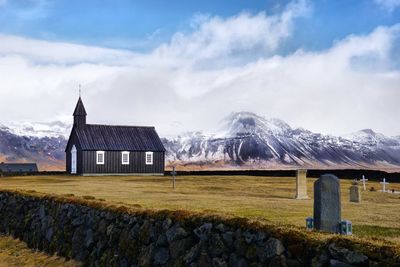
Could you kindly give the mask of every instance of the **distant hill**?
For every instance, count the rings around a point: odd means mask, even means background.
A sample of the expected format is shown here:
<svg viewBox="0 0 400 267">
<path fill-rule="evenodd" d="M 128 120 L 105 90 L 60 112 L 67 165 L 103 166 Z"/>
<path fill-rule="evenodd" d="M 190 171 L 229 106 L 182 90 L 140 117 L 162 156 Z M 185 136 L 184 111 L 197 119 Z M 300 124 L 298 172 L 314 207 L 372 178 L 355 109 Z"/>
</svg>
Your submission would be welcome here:
<svg viewBox="0 0 400 267">
<path fill-rule="evenodd" d="M 219 129 L 209 134 L 201 132 L 189 132 L 170 139 L 162 138 L 166 150 L 167 167 L 174 165 L 186 170 L 227 169 L 262 169 L 329 168 L 333 169 L 350 168 L 359 168 L 379 169 L 389 171 L 400 171 L 400 137 L 387 137 L 368 128 L 349 135 L 341 137 L 319 134 L 300 128 L 292 128 L 282 120 L 276 119 L 267 119 L 248 112 L 237 112 L 229 115 L 222 121 Z M 65 170 L 65 156 L 64 151 L 71 126 L 58 122 L 48 124 L 10 125 L 0 125 L 0 161 L 9 162 L 37 162 L 40 170 Z"/>
<path fill-rule="evenodd" d="M 212 168 L 219 169 L 233 169 L 237 168 L 248 169 L 289 169 L 302 167 L 307 168 L 373 168 L 387 170 L 400 170 L 400 137 L 388 137 L 368 129 L 360 131 L 345 137 L 338 137 L 316 133 L 300 128 L 294 129 L 282 120 L 276 119 L 267 119 L 248 112 L 240 112 L 231 114 L 221 122 L 222 127 L 214 134 L 205 134 L 201 132 L 187 133 L 170 140 L 162 139 L 167 150 L 167 158 L 170 164 L 178 165 L 196 169 Z"/>
<path fill-rule="evenodd" d="M 65 155 L 64 151 L 66 143 L 65 137 L 61 135 L 56 137 L 54 136 L 54 132 L 47 132 L 51 137 L 41 135 L 40 137 L 36 136 L 19 135 L 13 132 L 13 130 L 4 126 L 0 126 L 0 162 L 35 162 L 38 164 L 39 170 L 65 170 Z"/>
</svg>

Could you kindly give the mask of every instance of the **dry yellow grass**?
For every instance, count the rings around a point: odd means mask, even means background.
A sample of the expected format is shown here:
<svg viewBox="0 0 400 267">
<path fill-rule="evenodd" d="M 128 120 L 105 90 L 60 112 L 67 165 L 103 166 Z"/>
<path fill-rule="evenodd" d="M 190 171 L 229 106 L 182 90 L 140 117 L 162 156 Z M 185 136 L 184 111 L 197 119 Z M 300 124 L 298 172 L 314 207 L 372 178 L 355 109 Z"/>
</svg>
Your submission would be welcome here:
<svg viewBox="0 0 400 267">
<path fill-rule="evenodd" d="M 66 261 L 62 258 L 55 256 L 50 256 L 44 253 L 34 251 L 28 248 L 25 243 L 10 237 L 0 236 L 0 267 L 19 267 L 24 266 L 31 267 L 35 266 L 59 267 L 57 266 L 71 267 L 82 266 L 74 261 Z"/>
<path fill-rule="evenodd" d="M 72 194 L 90 199 L 93 195 L 97 200 L 102 199 L 108 204 L 123 205 L 135 208 L 144 208 L 156 210 L 185 210 L 215 214 L 243 217 L 279 225 L 291 225 L 297 227 L 304 227 L 306 217 L 313 215 L 313 183 L 316 179 L 308 179 L 308 192 L 311 199 L 307 200 L 297 200 L 293 199 L 295 192 L 295 177 L 289 177 L 278 178 L 274 177 L 232 176 L 177 176 L 176 189 L 172 190 L 171 177 L 150 177 L 114 176 L 94 177 L 60 176 L 41 176 L 27 177 L 13 177 L 0 179 L 0 189 L 11 189 L 34 190 L 42 193 L 63 195 Z M 364 238 L 371 239 L 380 238 L 400 244 L 400 214 L 398 210 L 400 202 L 400 195 L 366 191 L 362 193 L 363 202 L 359 204 L 349 202 L 349 187 L 352 181 L 346 180 L 341 180 L 342 204 L 342 218 L 353 221 L 355 235 Z M 368 182 L 368 188 L 373 187 L 380 189 L 379 182 Z M 388 188 L 400 190 L 400 184 L 391 183 Z"/>
</svg>

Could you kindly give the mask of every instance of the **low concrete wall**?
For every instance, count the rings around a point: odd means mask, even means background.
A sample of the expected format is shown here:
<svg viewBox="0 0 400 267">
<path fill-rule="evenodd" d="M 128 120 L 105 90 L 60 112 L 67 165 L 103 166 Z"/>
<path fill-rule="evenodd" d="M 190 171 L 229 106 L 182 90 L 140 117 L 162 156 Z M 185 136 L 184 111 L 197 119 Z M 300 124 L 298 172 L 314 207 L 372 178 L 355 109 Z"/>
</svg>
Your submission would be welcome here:
<svg viewBox="0 0 400 267">
<path fill-rule="evenodd" d="M 221 218 L 196 216 L 183 213 L 141 211 L 139 212 L 129 211 L 119 208 L 104 208 L 98 203 L 85 203 L 66 198 L 33 196 L 12 192 L 0 192 L 0 232 L 14 236 L 26 242 L 29 247 L 81 261 L 87 266 L 239 266 L 344 266 L 345 263 L 360 266 L 388 266 L 400 263 L 399 259 L 381 253 L 373 260 L 365 255 L 341 246 L 334 242 L 323 244 L 314 243 L 287 233 L 283 234 L 255 224 L 251 224 L 241 220 L 226 220 Z M 376 264 L 382 260 L 381 265 Z"/>
</svg>

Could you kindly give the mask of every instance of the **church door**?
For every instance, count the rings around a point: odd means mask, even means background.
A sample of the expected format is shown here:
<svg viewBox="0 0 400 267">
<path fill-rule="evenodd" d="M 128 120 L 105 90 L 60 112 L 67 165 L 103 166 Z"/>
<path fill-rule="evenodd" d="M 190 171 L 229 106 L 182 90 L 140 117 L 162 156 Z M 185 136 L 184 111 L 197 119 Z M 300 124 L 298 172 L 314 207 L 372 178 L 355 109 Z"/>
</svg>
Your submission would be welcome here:
<svg viewBox="0 0 400 267">
<path fill-rule="evenodd" d="M 77 172 L 77 151 L 75 146 L 74 144 L 71 150 L 71 174 L 76 174 Z"/>
</svg>

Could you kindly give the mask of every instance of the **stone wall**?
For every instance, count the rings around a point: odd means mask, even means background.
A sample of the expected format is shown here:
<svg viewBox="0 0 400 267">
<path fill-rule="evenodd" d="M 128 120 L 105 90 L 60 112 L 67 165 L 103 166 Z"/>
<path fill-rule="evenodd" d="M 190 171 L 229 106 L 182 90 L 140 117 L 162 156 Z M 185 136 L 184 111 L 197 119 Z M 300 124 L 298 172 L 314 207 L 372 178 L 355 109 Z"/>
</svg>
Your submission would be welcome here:
<svg viewBox="0 0 400 267">
<path fill-rule="evenodd" d="M 330 266 L 349 266 L 345 263 L 360 266 L 386 266 L 400 262 L 398 258 L 380 253 L 373 260 L 360 253 L 346 248 L 332 241 L 320 244 L 307 241 L 306 235 L 298 237 L 288 233 L 281 233 L 259 225 L 238 220 L 188 214 L 177 212 L 128 211 L 120 208 L 104 208 L 99 203 L 81 202 L 66 198 L 35 196 L 12 192 L 0 192 L 0 232 L 11 235 L 26 242 L 29 247 L 81 261 L 87 266 L 241 266 Z"/>
</svg>

